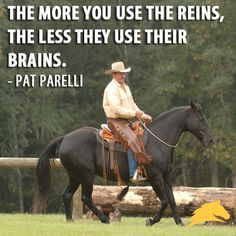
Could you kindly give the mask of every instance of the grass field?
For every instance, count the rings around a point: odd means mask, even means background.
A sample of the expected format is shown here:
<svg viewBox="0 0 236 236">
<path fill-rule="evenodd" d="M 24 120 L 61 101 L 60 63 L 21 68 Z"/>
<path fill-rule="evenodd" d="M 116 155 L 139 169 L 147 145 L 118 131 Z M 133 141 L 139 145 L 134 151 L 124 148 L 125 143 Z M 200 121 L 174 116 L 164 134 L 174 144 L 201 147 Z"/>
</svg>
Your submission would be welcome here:
<svg viewBox="0 0 236 236">
<path fill-rule="evenodd" d="M 139 218 L 123 217 L 120 223 L 116 222 L 106 225 L 96 221 L 85 219 L 72 223 L 67 223 L 63 215 L 41 215 L 19 214 L 0 214 L 0 236 L 73 236 L 111 236 L 115 235 L 124 236 L 149 236 L 153 235 L 164 236 L 188 236 L 186 235 L 195 236 L 236 236 L 236 228 L 231 226 L 205 226 L 201 225 L 190 227 L 192 228 L 176 226 L 172 218 L 163 218 L 161 222 L 151 227 L 146 227 L 145 222 L 146 218 Z M 189 218 L 182 218 L 185 224 L 189 224 Z"/>
</svg>

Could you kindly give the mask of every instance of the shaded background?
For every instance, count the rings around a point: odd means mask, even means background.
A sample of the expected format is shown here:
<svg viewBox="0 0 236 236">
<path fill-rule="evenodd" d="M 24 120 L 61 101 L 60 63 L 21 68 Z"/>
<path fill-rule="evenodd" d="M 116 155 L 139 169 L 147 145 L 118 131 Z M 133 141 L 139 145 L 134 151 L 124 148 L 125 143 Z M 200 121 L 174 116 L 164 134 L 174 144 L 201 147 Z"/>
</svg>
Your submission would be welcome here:
<svg viewBox="0 0 236 236">
<path fill-rule="evenodd" d="M 4 157 L 38 156 L 47 143 L 56 136 L 63 135 L 77 128 L 84 126 L 90 126 L 99 127 L 105 120 L 102 104 L 103 91 L 110 78 L 103 73 L 115 61 L 122 60 L 128 66 L 132 68 L 128 81 L 136 101 L 140 108 L 154 117 L 165 111 L 177 106 L 188 105 L 191 100 L 199 102 L 203 108 L 215 138 L 215 145 L 209 149 L 204 149 L 199 142 L 188 134 L 183 135 L 176 150 L 175 166 L 172 175 L 172 185 L 199 186 L 215 186 L 236 187 L 236 118 L 236 92 L 235 41 L 236 37 L 235 24 L 236 1 L 232 0 L 222 1 L 218 0 L 204 1 L 196 0 L 181 1 L 180 5 L 220 5 L 220 14 L 225 16 L 223 23 L 203 21 L 196 22 L 158 21 L 117 21 L 113 19 L 106 21 L 84 21 L 62 22 L 58 21 L 42 22 L 28 22 L 8 21 L 6 5 L 88 5 L 87 1 L 62 1 L 48 0 L 44 1 L 16 0 L 6 1 L 0 0 L 0 7 L 0 102 L 0 156 Z M 117 29 L 174 28 L 185 28 L 188 32 L 188 45 L 117 45 L 111 41 L 108 45 L 77 45 L 73 43 L 66 45 L 9 45 L 6 30 L 10 28 L 32 28 L 37 29 L 58 28 L 71 29 L 80 28 L 84 29 L 101 28 Z M 0 169 L 0 212 L 11 212 L 18 211 L 27 212 L 31 210 L 32 194 L 33 183 L 35 179 L 34 170 L 6 169 Z M 6 82 L 18 73 L 51 74 L 57 73 L 84 74 L 84 88 L 16 88 Z M 67 67 L 59 69 L 6 68 L 8 52 L 60 52 L 62 56 L 62 61 L 67 63 Z M 62 211 L 61 193 L 67 181 L 65 171 L 53 170 L 53 181 L 48 212 L 58 212 Z M 120 1 L 116 0 L 108 1 L 91 0 L 89 5 L 162 5 L 166 4 L 176 6 L 178 1 Z"/>
</svg>

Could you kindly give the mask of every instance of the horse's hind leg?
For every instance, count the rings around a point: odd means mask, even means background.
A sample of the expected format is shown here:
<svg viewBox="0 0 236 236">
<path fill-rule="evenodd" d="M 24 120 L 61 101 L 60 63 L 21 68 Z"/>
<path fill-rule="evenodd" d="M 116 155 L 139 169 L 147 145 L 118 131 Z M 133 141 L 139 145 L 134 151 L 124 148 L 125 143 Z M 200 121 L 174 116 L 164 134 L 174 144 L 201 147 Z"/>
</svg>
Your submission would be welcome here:
<svg viewBox="0 0 236 236">
<path fill-rule="evenodd" d="M 102 223 L 109 223 L 109 218 L 102 213 L 104 212 L 99 211 L 97 207 L 94 204 L 92 200 L 92 198 L 93 184 L 87 182 L 82 184 L 82 200 L 87 206 L 98 218 Z"/>
<path fill-rule="evenodd" d="M 165 184 L 167 194 L 167 198 L 168 196 L 170 206 L 173 213 L 173 216 L 176 224 L 179 225 L 185 225 L 182 222 L 182 221 L 177 210 L 175 199 L 173 193 L 172 187 L 169 182 L 168 180 Z"/>
<path fill-rule="evenodd" d="M 69 178 L 69 182 L 63 194 L 63 200 L 65 211 L 67 221 L 73 221 L 72 214 L 72 203 L 73 195 L 79 186 L 80 185 L 79 182 L 74 179 L 73 180 L 70 176 Z"/>
<path fill-rule="evenodd" d="M 168 205 L 168 198 L 167 196 L 165 187 L 163 178 L 160 176 L 159 176 L 153 181 L 151 181 L 151 186 L 152 184 L 153 189 L 160 200 L 161 202 L 161 206 L 159 210 L 155 216 L 154 215 L 153 219 L 149 219 L 146 221 L 146 225 L 149 226 L 150 226 L 160 221 L 162 217 L 164 212 Z"/>
</svg>

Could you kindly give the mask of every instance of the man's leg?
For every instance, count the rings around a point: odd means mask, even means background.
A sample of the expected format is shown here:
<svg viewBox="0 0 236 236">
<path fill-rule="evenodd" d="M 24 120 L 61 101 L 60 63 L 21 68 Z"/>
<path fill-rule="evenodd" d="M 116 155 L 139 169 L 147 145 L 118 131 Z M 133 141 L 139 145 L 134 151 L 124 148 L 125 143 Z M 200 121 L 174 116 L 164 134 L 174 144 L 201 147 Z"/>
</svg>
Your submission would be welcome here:
<svg viewBox="0 0 236 236">
<path fill-rule="evenodd" d="M 137 169 L 137 162 L 134 158 L 134 156 L 132 150 L 129 148 L 127 151 L 129 167 L 130 178 L 131 182 L 137 183 L 138 182 L 146 181 L 146 177 L 143 177 L 142 174 L 139 173 Z"/>
<path fill-rule="evenodd" d="M 134 175 L 137 167 L 137 163 L 133 156 L 132 150 L 129 148 L 127 151 L 128 159 L 129 169 L 130 177 L 131 179 Z"/>
<path fill-rule="evenodd" d="M 109 128 L 111 129 L 113 133 L 119 137 L 124 147 L 125 148 L 130 147 L 127 151 L 128 156 L 128 160 L 130 176 L 131 177 L 133 176 L 132 180 L 137 182 L 138 181 L 145 181 L 147 178 L 143 176 L 142 175 L 137 169 L 137 164 L 136 160 L 143 163 L 149 163 L 152 159 L 142 150 L 142 146 L 139 140 L 134 132 L 129 126 L 127 120 L 123 119 L 113 119 L 109 118 L 108 121 Z M 135 160 L 133 156 L 133 154 L 135 156 Z"/>
</svg>

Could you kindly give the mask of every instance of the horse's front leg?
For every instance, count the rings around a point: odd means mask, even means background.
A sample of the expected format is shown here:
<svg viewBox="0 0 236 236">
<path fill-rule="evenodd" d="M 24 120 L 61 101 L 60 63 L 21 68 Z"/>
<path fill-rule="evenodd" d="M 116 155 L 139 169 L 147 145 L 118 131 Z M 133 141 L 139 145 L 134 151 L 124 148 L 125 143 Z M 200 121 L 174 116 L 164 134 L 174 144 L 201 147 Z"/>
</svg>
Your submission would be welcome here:
<svg viewBox="0 0 236 236">
<path fill-rule="evenodd" d="M 162 217 L 164 212 L 168 205 L 168 199 L 167 194 L 166 192 L 163 178 L 160 176 L 159 176 L 154 179 L 156 180 L 150 181 L 150 182 L 157 196 L 160 200 L 161 202 L 161 206 L 159 210 L 155 216 L 151 219 L 151 218 L 146 221 L 146 225 L 149 226 L 151 226 L 156 223 L 160 221 Z"/>
<path fill-rule="evenodd" d="M 181 225 L 184 226 L 184 225 L 181 219 L 177 210 L 175 199 L 173 193 L 172 187 L 169 182 L 168 180 L 165 184 L 166 188 L 167 196 L 168 197 L 170 206 L 173 213 L 173 215 L 175 222 L 177 225 Z"/>
</svg>

